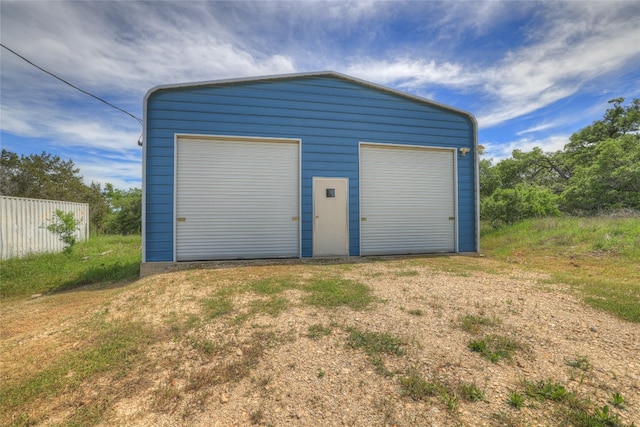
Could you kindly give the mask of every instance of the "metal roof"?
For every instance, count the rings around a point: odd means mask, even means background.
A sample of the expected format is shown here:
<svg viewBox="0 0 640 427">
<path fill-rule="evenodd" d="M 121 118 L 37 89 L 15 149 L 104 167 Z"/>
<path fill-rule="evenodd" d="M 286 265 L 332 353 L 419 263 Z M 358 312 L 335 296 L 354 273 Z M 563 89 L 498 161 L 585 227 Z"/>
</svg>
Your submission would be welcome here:
<svg viewBox="0 0 640 427">
<path fill-rule="evenodd" d="M 374 89 L 390 93 L 430 105 L 439 107 L 454 112 L 468 116 L 477 129 L 477 122 L 474 116 L 470 112 L 440 103 L 418 96 L 357 78 L 333 71 L 318 71 L 312 72 L 296 73 L 240 78 L 193 82 L 159 85 L 152 88 L 145 94 L 144 101 L 145 111 L 148 98 L 155 92 L 165 90 L 223 85 L 229 85 L 241 83 L 272 81 L 314 77 L 332 77 L 370 87 Z"/>
</svg>

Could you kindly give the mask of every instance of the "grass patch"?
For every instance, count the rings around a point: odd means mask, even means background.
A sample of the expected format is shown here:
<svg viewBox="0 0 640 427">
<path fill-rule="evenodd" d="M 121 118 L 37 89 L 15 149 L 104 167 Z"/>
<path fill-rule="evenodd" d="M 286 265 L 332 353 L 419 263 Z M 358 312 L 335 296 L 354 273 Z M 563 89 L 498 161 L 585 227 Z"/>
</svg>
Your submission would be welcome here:
<svg viewBox="0 0 640 427">
<path fill-rule="evenodd" d="M 534 382 L 524 381 L 525 388 L 524 392 L 527 396 L 539 401 L 551 402 L 554 406 L 556 415 L 558 417 L 559 425 L 570 425 L 576 427 L 626 427 L 627 425 L 623 423 L 618 415 L 606 405 L 601 407 L 598 406 L 594 407 L 588 398 L 583 398 L 573 392 L 567 390 L 565 386 L 550 379 Z"/>
<path fill-rule="evenodd" d="M 449 256 L 430 256 L 423 258 L 418 258 L 407 262 L 407 264 L 417 267 L 422 267 L 443 272 L 458 277 L 471 277 L 474 271 L 494 273 L 492 269 L 488 269 L 486 265 L 479 265 L 469 262 L 467 257 Z"/>
<path fill-rule="evenodd" d="M 115 282 L 138 279 L 141 259 L 141 236 L 97 236 L 75 245 L 72 249 L 70 254 L 59 253 L 35 254 L 24 257 L 0 261 L 0 297 L 21 297 L 41 293 L 48 293 L 75 288 L 87 284 Z"/>
<path fill-rule="evenodd" d="M 289 300 L 283 297 L 267 293 L 268 296 L 254 300 L 249 303 L 248 311 L 237 314 L 234 319 L 234 324 L 240 324 L 259 314 L 265 314 L 273 317 L 277 317 L 281 313 L 289 307 Z M 209 315 L 210 319 L 230 313 L 234 310 L 234 304 L 226 296 L 222 298 L 212 298 L 206 301 L 207 306 L 205 308 Z M 228 292 L 223 292 L 223 294 L 228 295 Z M 220 292 L 215 295 L 220 295 Z"/>
<path fill-rule="evenodd" d="M 262 300 L 252 301 L 250 305 L 250 315 L 261 314 L 265 314 L 269 315 L 273 317 L 277 317 L 281 313 L 286 310 L 289 306 L 289 302 L 286 298 L 277 296 L 270 296 L 272 297 Z"/>
<path fill-rule="evenodd" d="M 458 409 L 459 403 L 459 399 L 455 389 L 445 382 L 435 377 L 430 380 L 424 379 L 416 370 L 412 369 L 404 376 L 400 378 L 401 394 L 417 401 L 424 401 L 431 397 L 438 397 L 450 412 L 454 412 Z"/>
<path fill-rule="evenodd" d="M 191 342 L 191 346 L 196 350 L 202 354 L 209 357 L 219 352 L 224 347 L 219 344 L 206 339 L 193 339 Z"/>
<path fill-rule="evenodd" d="M 301 286 L 299 282 L 295 280 L 295 278 L 286 276 L 288 277 L 271 277 L 253 281 L 248 284 L 248 288 L 253 292 L 264 295 L 271 295 L 278 294 L 287 290 L 294 289 L 299 289 Z"/>
<path fill-rule="evenodd" d="M 252 335 L 250 339 L 242 343 L 242 355 L 238 358 L 228 358 L 229 363 L 222 363 L 209 368 L 204 368 L 199 370 L 189 378 L 186 391 L 195 393 L 199 393 L 212 386 L 229 383 L 237 383 L 249 376 L 254 367 L 258 365 L 266 349 L 274 345 L 279 341 L 275 333 L 269 332 L 257 332 Z"/>
<path fill-rule="evenodd" d="M 589 370 L 590 370 L 591 366 L 586 356 L 576 356 L 575 358 L 569 359 L 565 359 L 565 363 L 567 366 L 581 370 L 585 372 Z"/>
<path fill-rule="evenodd" d="M 111 403 L 108 398 L 99 398 L 97 401 L 81 406 L 75 410 L 65 425 L 68 427 L 80 427 L 99 424 L 105 414 L 111 408 Z"/>
<path fill-rule="evenodd" d="M 381 356 L 379 355 L 372 355 L 371 357 L 370 355 L 370 360 L 374 367 L 376 373 L 384 377 L 391 378 L 394 374 L 393 372 L 387 369 Z"/>
<path fill-rule="evenodd" d="M 229 313 L 233 310 L 233 305 L 232 301 L 226 298 L 221 298 L 216 295 L 212 297 L 202 300 L 202 307 L 204 316 L 209 320 L 211 320 Z"/>
<path fill-rule="evenodd" d="M 405 353 L 402 347 L 404 341 L 388 333 L 382 333 L 361 331 L 355 328 L 350 327 L 346 330 L 349 334 L 347 338 L 347 345 L 354 349 L 362 349 L 370 356 L 378 354 L 386 354 L 399 356 Z"/>
<path fill-rule="evenodd" d="M 462 330 L 475 335 L 479 335 L 485 327 L 490 327 L 495 326 L 501 323 L 500 319 L 496 317 L 490 318 L 492 319 L 483 316 L 467 314 L 459 318 L 458 326 Z"/>
<path fill-rule="evenodd" d="M 467 401 L 472 402 L 485 401 L 485 393 L 474 383 L 461 383 L 458 387 L 458 392 L 463 399 Z"/>
<path fill-rule="evenodd" d="M 429 397 L 437 395 L 439 387 L 436 382 L 426 380 L 415 370 L 410 370 L 404 377 L 400 378 L 400 382 L 402 394 L 411 398 L 417 401 L 425 400 Z"/>
<path fill-rule="evenodd" d="M 483 228 L 485 244 L 490 246 L 494 250 L 493 244 L 505 239 L 510 245 L 501 249 L 503 253 L 510 253 L 516 244 L 521 248 L 537 248 L 542 251 L 555 248 L 562 248 L 570 250 L 574 255 L 606 253 L 630 259 L 636 259 L 640 257 L 640 217 L 632 215 L 628 217 L 603 216 L 593 217 L 559 217 L 525 220 L 508 227 L 501 227 L 497 229 L 491 229 Z"/>
<path fill-rule="evenodd" d="M 595 408 L 592 412 L 580 411 L 573 411 L 570 418 L 575 425 L 581 427 L 581 426 L 590 427 L 594 426 L 597 427 L 624 427 L 619 416 L 611 411 L 609 407 L 606 405 L 600 408 Z"/>
<path fill-rule="evenodd" d="M 303 303 L 322 308 L 336 308 L 344 305 L 355 310 L 361 310 L 367 308 L 371 303 L 376 301 L 372 294 L 371 289 L 363 284 L 350 280 L 338 278 L 323 278 L 313 277 L 306 279 L 294 276 L 275 276 L 223 287 L 215 292 L 214 296 L 205 301 L 205 308 L 211 318 L 228 313 L 233 309 L 231 300 L 233 296 L 246 292 L 250 292 L 267 297 L 252 302 L 249 312 L 239 316 L 240 322 L 257 313 L 263 313 L 275 316 L 288 308 L 290 302 L 285 298 L 277 295 L 288 290 L 299 290 L 307 294 L 302 298 Z"/>
<path fill-rule="evenodd" d="M 621 409 L 625 407 L 625 402 L 626 402 L 624 398 L 620 393 L 616 392 L 617 393 L 613 393 L 610 402 L 613 406 L 617 408 L 621 408 Z"/>
<path fill-rule="evenodd" d="M 363 349 L 368 356 L 375 369 L 376 374 L 386 377 L 391 377 L 395 374 L 387 369 L 381 356 L 383 354 L 399 356 L 406 354 L 403 348 L 403 341 L 389 333 L 382 333 L 362 331 L 349 326 L 346 330 L 349 334 L 347 337 L 347 346 L 354 349 Z"/>
<path fill-rule="evenodd" d="M 145 355 L 144 350 L 155 339 L 153 332 L 140 323 L 108 323 L 101 320 L 97 320 L 89 327 L 93 330 L 97 330 L 97 336 L 90 340 L 91 345 L 77 353 L 71 353 L 51 363 L 43 369 L 26 378 L 14 383 L 6 383 L 1 386 L 2 408 L 7 411 L 11 411 L 29 404 L 36 400 L 52 398 L 61 394 L 67 394 L 79 389 L 83 382 L 95 375 L 109 372 L 118 378 L 123 376 Z M 85 418 L 91 414 L 76 413 L 77 417 Z"/>
<path fill-rule="evenodd" d="M 371 293 L 371 289 L 363 284 L 351 280 L 341 279 L 316 279 L 311 280 L 304 288 L 309 293 L 304 300 L 311 305 L 324 308 L 335 308 L 341 306 L 347 306 L 355 310 L 361 310 L 367 308 L 375 299 Z"/>
<path fill-rule="evenodd" d="M 508 402 L 509 406 L 515 409 L 519 409 L 523 407 L 525 402 L 525 398 L 524 395 L 518 392 L 514 391 L 515 392 L 510 392 L 507 399 L 507 404 Z"/>
<path fill-rule="evenodd" d="M 510 360 L 517 350 L 521 349 L 521 345 L 517 341 L 512 338 L 499 335 L 485 335 L 482 339 L 471 341 L 468 346 L 471 351 L 480 353 L 484 357 L 492 362 L 496 363 L 501 359 Z"/>
<path fill-rule="evenodd" d="M 419 276 L 420 273 L 418 271 L 414 270 L 407 270 L 403 271 L 399 271 L 394 273 L 394 276 L 399 277 L 412 277 Z"/>
<path fill-rule="evenodd" d="M 531 270 L 543 272 L 551 277 L 551 282 L 571 284 L 587 304 L 632 322 L 640 322 L 640 271 L 637 267 L 640 262 L 640 216 L 620 217 L 602 216 L 585 218 L 552 218 L 528 220 L 509 226 L 493 229 L 483 228 L 481 244 L 483 251 L 495 258 L 510 263 L 516 263 Z"/>
<path fill-rule="evenodd" d="M 202 313 L 205 320 L 211 320 L 232 313 L 236 308 L 233 302 L 233 298 L 244 293 L 253 293 L 255 298 L 248 303 L 248 310 L 244 310 L 236 315 L 234 319 L 234 324 L 240 324 L 259 314 L 264 314 L 276 317 L 291 306 L 291 301 L 280 294 L 289 290 L 298 290 L 305 294 L 302 298 L 302 303 L 322 308 L 336 308 L 344 305 L 355 310 L 363 310 L 378 299 L 373 296 L 370 288 L 355 281 L 337 278 L 319 278 L 314 275 L 309 278 L 293 274 L 277 275 L 247 281 L 241 280 L 222 286 L 205 299 L 201 300 Z M 193 273 L 191 279 L 197 286 L 206 279 Z"/>
<path fill-rule="evenodd" d="M 537 382 L 525 382 L 525 391 L 528 396 L 534 399 L 539 400 L 564 401 L 574 396 L 567 391 L 564 386 L 551 380 L 547 379 L 548 380 L 541 380 Z"/>
<path fill-rule="evenodd" d="M 320 324 L 313 324 L 308 327 L 308 332 L 307 336 L 312 339 L 319 339 L 325 336 L 331 335 L 332 331 L 331 327 L 326 327 Z"/>
<path fill-rule="evenodd" d="M 240 314 L 236 317 L 236 323 L 241 323 L 253 316 L 260 313 L 277 316 L 290 306 L 289 299 L 277 295 L 283 292 L 294 289 L 306 293 L 302 300 L 306 304 L 323 308 L 336 308 L 344 305 L 355 310 L 363 310 L 376 300 L 373 296 L 370 288 L 360 283 L 350 280 L 336 278 L 330 279 L 313 277 L 305 280 L 292 276 L 279 277 L 275 276 L 224 287 L 215 292 L 213 296 L 203 301 L 203 309 L 206 316 L 210 319 L 230 313 L 234 309 L 231 297 L 246 292 L 251 292 L 266 297 L 252 301 L 248 312 Z"/>
<path fill-rule="evenodd" d="M 491 414 L 491 418 L 496 421 L 496 425 L 502 427 L 519 427 L 522 425 L 520 421 L 511 414 L 507 413 L 503 411 L 499 411 L 499 412 Z"/>
<path fill-rule="evenodd" d="M 565 425 L 571 425 L 577 427 L 635 427 L 635 424 L 627 424 L 623 423 L 620 417 L 607 405 L 600 407 L 591 408 L 588 400 L 581 400 L 576 402 L 571 402 L 560 409 L 559 412 L 562 416 Z"/>
</svg>

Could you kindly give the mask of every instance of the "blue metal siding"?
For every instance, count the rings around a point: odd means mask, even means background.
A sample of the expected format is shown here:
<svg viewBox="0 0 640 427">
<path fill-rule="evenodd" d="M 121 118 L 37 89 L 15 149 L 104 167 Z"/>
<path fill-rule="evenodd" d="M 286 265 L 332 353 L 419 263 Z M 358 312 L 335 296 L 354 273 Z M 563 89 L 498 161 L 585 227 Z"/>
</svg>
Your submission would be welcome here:
<svg viewBox="0 0 640 427">
<path fill-rule="evenodd" d="M 458 242 L 458 250 L 461 252 L 476 252 L 476 230 L 475 225 L 476 221 L 475 188 L 474 166 L 475 160 L 475 153 L 470 153 L 465 156 L 458 155 L 458 227 L 459 231 Z"/>
<path fill-rule="evenodd" d="M 447 147 L 473 147 L 473 124 L 467 116 L 430 104 L 333 76 L 315 76 L 269 81 L 254 81 L 229 84 L 157 90 L 147 100 L 146 125 L 146 261 L 171 261 L 173 257 L 173 208 L 174 142 L 175 134 L 191 134 L 294 138 L 301 140 L 301 252 L 303 257 L 312 256 L 312 176 L 349 178 L 350 255 L 359 255 L 359 197 L 358 142 L 372 142 Z M 475 215 L 474 154 L 458 158 L 458 181 L 459 251 L 474 251 L 476 246 Z"/>
</svg>

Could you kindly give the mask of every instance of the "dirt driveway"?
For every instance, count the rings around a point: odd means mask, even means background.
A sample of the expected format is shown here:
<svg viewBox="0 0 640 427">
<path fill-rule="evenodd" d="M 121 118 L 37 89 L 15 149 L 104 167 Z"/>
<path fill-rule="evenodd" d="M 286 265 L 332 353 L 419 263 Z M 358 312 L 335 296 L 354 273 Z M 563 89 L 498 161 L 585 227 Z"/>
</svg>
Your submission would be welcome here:
<svg viewBox="0 0 640 427">
<path fill-rule="evenodd" d="M 580 420 L 601 420 L 603 426 L 640 424 L 640 327 L 583 305 L 563 284 L 548 284 L 547 278 L 483 258 L 445 257 L 437 258 L 410 258 L 341 264 L 315 264 L 238 267 L 182 271 L 153 276 L 119 289 L 82 290 L 4 305 L 0 318 L 3 329 L 0 356 L 2 380 L 11 382 L 91 343 L 90 322 L 97 316 L 109 323 L 138 322 L 152 336 L 126 370 L 103 370 L 57 396 L 42 396 L 26 407 L 13 410 L 4 421 L 28 418 L 44 425 L 68 422 L 80 408 L 100 402 L 101 413 L 93 419 L 98 425 L 199 426 L 438 426 L 579 425 Z M 335 287 L 339 299 L 316 300 L 315 285 Z"/>
</svg>

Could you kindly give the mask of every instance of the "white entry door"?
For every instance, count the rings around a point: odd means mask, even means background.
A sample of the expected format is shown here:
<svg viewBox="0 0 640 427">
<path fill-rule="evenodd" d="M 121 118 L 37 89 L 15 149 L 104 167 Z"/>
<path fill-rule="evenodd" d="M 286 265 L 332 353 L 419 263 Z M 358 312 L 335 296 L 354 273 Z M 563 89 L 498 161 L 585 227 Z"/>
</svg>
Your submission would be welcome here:
<svg viewBox="0 0 640 427">
<path fill-rule="evenodd" d="M 348 256 L 348 178 L 323 178 L 313 177 L 314 204 L 313 256 Z"/>
</svg>

